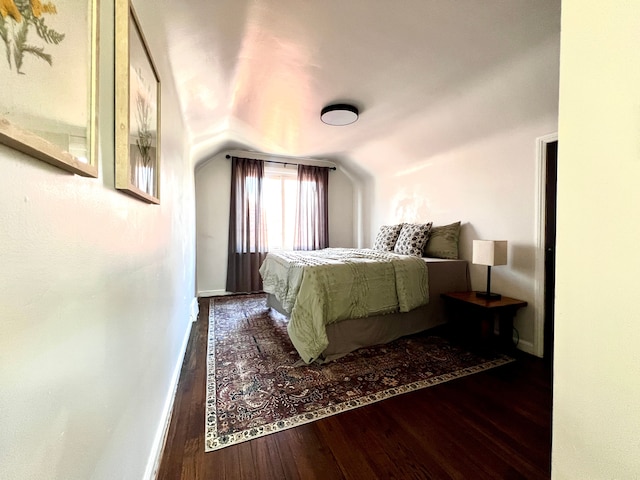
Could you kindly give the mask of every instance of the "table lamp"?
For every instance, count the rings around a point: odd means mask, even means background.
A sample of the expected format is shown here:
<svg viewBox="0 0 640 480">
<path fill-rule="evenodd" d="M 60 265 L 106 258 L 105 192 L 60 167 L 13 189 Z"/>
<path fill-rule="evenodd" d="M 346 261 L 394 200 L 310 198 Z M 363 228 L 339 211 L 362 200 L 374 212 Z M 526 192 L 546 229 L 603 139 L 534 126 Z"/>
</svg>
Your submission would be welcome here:
<svg viewBox="0 0 640 480">
<path fill-rule="evenodd" d="M 477 292 L 475 296 L 489 300 L 499 300 L 502 295 L 491 292 L 491 266 L 507 265 L 507 241 L 501 240 L 473 240 L 473 255 L 472 264 L 487 265 L 487 283 L 486 292 Z"/>
</svg>

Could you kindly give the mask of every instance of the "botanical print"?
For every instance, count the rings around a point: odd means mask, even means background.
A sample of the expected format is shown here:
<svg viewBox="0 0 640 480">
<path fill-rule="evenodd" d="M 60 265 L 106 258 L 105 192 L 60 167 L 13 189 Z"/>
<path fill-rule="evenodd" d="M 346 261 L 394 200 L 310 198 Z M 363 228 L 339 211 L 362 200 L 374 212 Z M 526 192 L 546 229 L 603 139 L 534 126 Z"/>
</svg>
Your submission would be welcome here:
<svg viewBox="0 0 640 480">
<path fill-rule="evenodd" d="M 115 56 L 116 78 L 116 96 L 115 100 L 116 116 L 116 157 L 115 180 L 116 188 L 148 203 L 159 204 L 160 178 L 160 141 L 159 137 L 160 117 L 160 82 L 152 58 L 146 45 L 130 0 L 115 0 L 116 45 Z"/>
<path fill-rule="evenodd" d="M 20 152 L 76 174 L 94 178 L 98 176 L 97 160 L 96 111 L 98 90 L 95 83 L 98 78 L 98 30 L 99 0 L 0 0 L 0 142 Z"/>
<path fill-rule="evenodd" d="M 149 165 L 151 158 L 150 154 L 152 139 L 152 130 L 151 106 L 149 98 L 151 91 L 150 85 L 146 85 L 147 95 L 143 95 L 141 92 L 137 92 L 136 99 L 136 116 L 138 132 L 138 138 L 136 142 L 144 165 Z M 138 71 L 143 86 L 144 84 L 144 78 L 140 68 Z"/>
<path fill-rule="evenodd" d="M 135 134 L 135 145 L 131 144 L 132 182 L 140 189 L 151 195 L 156 195 L 155 188 L 155 176 L 156 172 L 155 163 L 156 149 L 154 149 L 156 126 L 155 92 L 152 88 L 152 83 L 142 67 L 131 68 L 132 79 L 131 100 L 133 109 L 131 113 L 132 130 Z"/>
<path fill-rule="evenodd" d="M 51 66 L 53 61 L 51 54 L 45 52 L 44 46 L 40 46 L 27 43 L 29 35 L 32 31 L 46 43 L 51 44 L 58 44 L 65 38 L 65 34 L 57 32 L 46 25 L 44 14 L 57 15 L 57 7 L 51 2 L 43 3 L 39 0 L 0 0 L 0 37 L 4 41 L 7 61 L 10 69 L 14 67 L 18 74 L 23 74 L 22 67 L 25 54 L 30 54 L 45 61 Z"/>
</svg>

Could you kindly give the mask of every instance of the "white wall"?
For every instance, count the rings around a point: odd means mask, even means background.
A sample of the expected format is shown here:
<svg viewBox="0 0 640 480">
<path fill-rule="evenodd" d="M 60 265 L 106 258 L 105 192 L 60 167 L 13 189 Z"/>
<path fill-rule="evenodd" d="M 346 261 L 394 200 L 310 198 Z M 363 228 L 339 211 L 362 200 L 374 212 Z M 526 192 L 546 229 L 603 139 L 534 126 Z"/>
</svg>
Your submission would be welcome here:
<svg viewBox="0 0 640 480">
<path fill-rule="evenodd" d="M 499 239 L 509 241 L 509 265 L 492 268 L 492 290 L 530 303 L 518 312 L 515 325 L 520 335 L 520 348 L 533 354 L 543 346 L 536 344 L 536 329 L 543 329 L 542 323 L 536 325 L 535 284 L 538 226 L 536 221 L 538 160 L 536 139 L 557 131 L 559 67 L 559 3 L 548 1 L 549 18 L 557 19 L 539 27 L 547 29 L 544 40 L 507 63 L 493 66 L 491 70 L 469 81 L 463 91 L 452 91 L 429 110 L 413 117 L 400 127 L 409 131 L 403 144 L 374 143 L 361 148 L 357 155 L 367 159 L 374 169 L 370 222 L 365 243 L 370 244 L 380 225 L 389 223 L 433 221 L 435 226 L 459 221 L 463 223 L 460 244 L 461 258 L 471 260 L 473 239 Z M 480 290 L 486 287 L 486 267 L 471 265 L 472 288 Z M 417 156 L 411 142 L 418 148 L 432 152 L 426 157 Z"/>
<path fill-rule="evenodd" d="M 113 2 L 101 2 L 100 129 L 100 178 L 92 179 L 77 177 L 0 145 L 0 330 L 0 478 L 9 480 L 42 479 L 143 479 L 149 462 L 153 463 L 157 437 L 180 363 L 185 337 L 190 327 L 190 307 L 194 298 L 195 231 L 193 181 L 171 75 L 152 34 L 147 35 L 159 69 L 163 95 L 161 206 L 149 205 L 114 190 L 113 37 Z M 138 10 L 144 28 L 149 11 Z M 65 75 L 54 67 L 50 75 Z M 43 87 L 51 78 L 42 78 Z"/>
<path fill-rule="evenodd" d="M 198 295 L 208 295 L 225 292 L 226 282 L 231 170 L 231 161 L 225 158 L 225 154 L 242 155 L 253 158 L 282 160 L 275 157 L 231 150 L 221 152 L 198 165 L 195 176 L 196 204 L 197 288 Z M 356 192 L 360 187 L 341 167 L 329 173 L 329 242 L 331 247 L 354 247 L 358 228 Z"/>
<path fill-rule="evenodd" d="M 559 133 L 557 277 L 556 302 L 552 468 L 554 479 L 640 479 L 640 326 L 638 311 L 640 229 L 637 220 L 640 214 L 640 66 L 638 51 L 640 41 L 640 1 L 591 2 L 563 0 Z"/>
</svg>

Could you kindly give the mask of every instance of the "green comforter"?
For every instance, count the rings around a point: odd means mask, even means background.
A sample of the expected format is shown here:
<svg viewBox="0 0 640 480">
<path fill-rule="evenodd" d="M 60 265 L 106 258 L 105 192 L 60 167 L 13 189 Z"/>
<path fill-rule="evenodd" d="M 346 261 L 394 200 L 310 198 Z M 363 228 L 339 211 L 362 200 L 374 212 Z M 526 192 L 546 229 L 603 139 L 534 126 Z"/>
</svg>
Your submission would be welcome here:
<svg viewBox="0 0 640 480">
<path fill-rule="evenodd" d="M 265 291 L 274 295 L 289 314 L 288 333 L 303 361 L 309 363 L 318 358 L 328 345 L 325 326 L 340 320 L 394 312 L 406 312 L 429 302 L 427 266 L 421 258 L 368 249 L 352 249 L 330 248 L 315 251 L 273 252 L 268 254 L 260 269 Z"/>
</svg>

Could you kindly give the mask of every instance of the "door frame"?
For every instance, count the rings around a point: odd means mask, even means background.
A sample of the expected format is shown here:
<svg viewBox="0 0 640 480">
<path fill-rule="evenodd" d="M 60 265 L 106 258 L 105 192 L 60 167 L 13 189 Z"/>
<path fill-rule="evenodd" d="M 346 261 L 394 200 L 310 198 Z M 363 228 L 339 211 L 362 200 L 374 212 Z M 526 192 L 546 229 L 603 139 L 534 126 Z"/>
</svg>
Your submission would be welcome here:
<svg viewBox="0 0 640 480">
<path fill-rule="evenodd" d="M 545 237 L 546 205 L 546 178 L 547 144 L 558 141 L 558 134 L 556 132 L 536 138 L 536 162 L 537 166 L 536 183 L 536 209 L 535 213 L 536 235 L 534 286 L 534 307 L 535 311 L 534 330 L 534 354 L 539 357 L 544 357 L 544 329 L 545 313 L 544 309 L 545 283 Z"/>
</svg>

